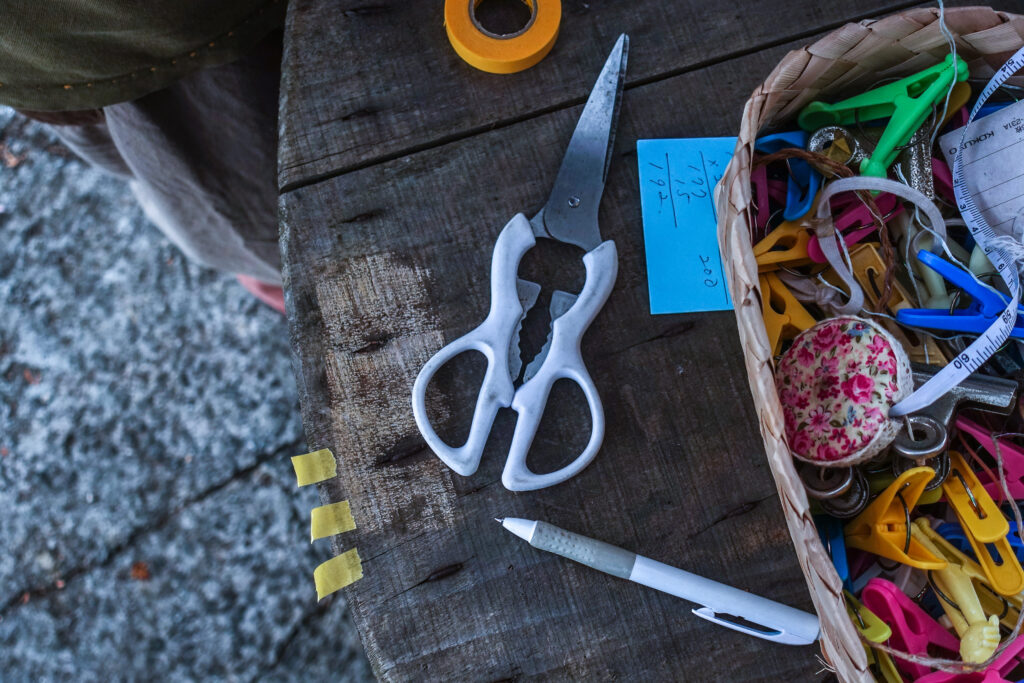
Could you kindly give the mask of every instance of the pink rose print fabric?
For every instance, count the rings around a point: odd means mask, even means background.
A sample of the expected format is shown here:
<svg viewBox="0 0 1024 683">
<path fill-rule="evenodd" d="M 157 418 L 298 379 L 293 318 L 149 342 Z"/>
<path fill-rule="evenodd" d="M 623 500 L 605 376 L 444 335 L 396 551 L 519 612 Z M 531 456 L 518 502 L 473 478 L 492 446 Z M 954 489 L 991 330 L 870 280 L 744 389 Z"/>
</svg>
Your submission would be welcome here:
<svg viewBox="0 0 1024 683">
<path fill-rule="evenodd" d="M 841 317 L 824 321 L 799 335 L 780 361 L 776 370 L 776 385 L 782 404 L 787 439 L 791 450 L 796 457 L 819 464 L 846 465 L 872 457 L 891 442 L 899 428 L 899 424 L 888 418 L 888 409 L 912 390 L 909 361 L 902 347 L 882 328 L 870 321 L 854 317 Z"/>
</svg>

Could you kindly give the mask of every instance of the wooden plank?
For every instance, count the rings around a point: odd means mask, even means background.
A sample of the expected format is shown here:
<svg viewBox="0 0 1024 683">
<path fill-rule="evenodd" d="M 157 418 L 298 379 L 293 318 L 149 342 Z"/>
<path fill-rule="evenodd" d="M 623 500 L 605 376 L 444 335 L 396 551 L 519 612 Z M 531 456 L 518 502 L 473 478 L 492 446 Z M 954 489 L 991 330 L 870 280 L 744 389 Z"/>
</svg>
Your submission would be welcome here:
<svg viewBox="0 0 1024 683">
<path fill-rule="evenodd" d="M 778 647 L 693 618 L 688 603 L 602 575 L 533 549 L 501 529 L 491 518 L 506 515 L 544 519 L 801 608 L 813 610 L 789 540 L 757 430 L 732 313 L 651 317 L 648 312 L 635 148 L 637 138 L 731 134 L 746 96 L 788 49 L 779 47 L 628 90 L 600 218 L 604 236 L 615 240 L 621 257 L 617 288 L 584 341 L 584 356 L 605 403 L 608 427 L 603 449 L 588 470 L 566 484 L 533 493 L 511 494 L 498 482 L 515 414 L 500 414 L 480 471 L 466 479 L 453 474 L 425 447 L 412 418 L 409 393 L 416 374 L 429 355 L 482 320 L 488 305 L 488 264 L 494 237 L 513 212 L 538 208 L 545 199 L 582 106 L 557 111 L 286 193 L 281 200 L 286 290 L 305 427 L 310 447 L 331 447 L 339 457 L 339 476 L 321 490 L 326 501 L 349 499 L 359 529 L 337 539 L 339 551 L 356 546 L 364 560 L 364 578 L 345 590 L 374 670 L 382 679 L 494 680 L 541 674 L 575 678 L 808 680 L 819 667 L 815 648 Z M 445 432 L 464 431 L 474 388 L 469 381 L 452 378 L 432 398 Z M 574 403 L 555 397 L 553 424 L 542 425 L 542 459 L 581 444 Z M 548 285 L 569 263 L 580 276 L 579 263 L 533 258 L 522 268 Z M 579 65 L 589 85 L 603 62 L 603 53 Z"/>
<path fill-rule="evenodd" d="M 771 45 L 778 45 L 849 21 L 882 15 L 911 4 L 905 0 L 845 0 L 841 3 L 788 0 L 754 3 L 710 3 L 698 0 L 611 2 L 563 1 L 563 22 L 558 42 L 550 55 L 537 66 L 521 74 L 498 76 L 474 70 L 458 57 L 448 43 L 442 22 L 442 3 L 380 0 L 372 4 L 352 1 L 291 0 L 287 33 L 298 38 L 287 41 L 282 94 L 279 184 L 287 190 L 323 177 L 465 136 L 560 107 L 582 102 L 593 82 L 593 64 L 600 63 L 620 32 L 628 31 L 633 41 L 628 78 L 630 84 L 650 81 Z"/>
</svg>

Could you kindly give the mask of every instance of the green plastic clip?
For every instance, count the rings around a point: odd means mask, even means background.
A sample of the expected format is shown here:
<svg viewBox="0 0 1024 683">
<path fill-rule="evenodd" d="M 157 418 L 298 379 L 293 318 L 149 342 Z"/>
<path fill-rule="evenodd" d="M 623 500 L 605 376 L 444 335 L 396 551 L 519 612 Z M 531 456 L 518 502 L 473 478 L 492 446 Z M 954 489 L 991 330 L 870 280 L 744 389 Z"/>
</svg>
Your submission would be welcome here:
<svg viewBox="0 0 1024 683">
<path fill-rule="evenodd" d="M 798 115 L 798 124 L 802 129 L 812 132 L 826 126 L 835 125 L 845 126 L 889 117 L 889 122 L 870 157 L 861 162 L 860 173 L 867 176 L 886 177 L 888 168 L 893 164 L 901 148 L 906 145 L 928 117 L 934 105 L 944 99 L 954 81 L 965 81 L 969 75 L 968 66 L 962 58 L 948 55 L 943 62 L 907 77 L 834 104 L 828 104 L 818 101 L 808 104 Z"/>
</svg>

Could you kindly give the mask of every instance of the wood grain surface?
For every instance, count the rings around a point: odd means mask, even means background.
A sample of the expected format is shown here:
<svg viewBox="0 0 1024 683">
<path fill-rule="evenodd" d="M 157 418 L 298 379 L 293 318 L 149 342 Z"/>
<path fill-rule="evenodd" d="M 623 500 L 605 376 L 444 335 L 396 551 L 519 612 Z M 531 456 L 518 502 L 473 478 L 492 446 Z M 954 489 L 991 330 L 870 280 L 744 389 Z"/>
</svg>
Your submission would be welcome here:
<svg viewBox="0 0 1024 683">
<path fill-rule="evenodd" d="M 897 7 L 873 2 L 826 3 L 772 2 L 741 10 L 732 5 L 677 3 L 566 4 L 563 31 L 555 51 L 536 69 L 508 78 L 474 72 L 451 53 L 440 22 L 441 3 L 383 3 L 375 7 L 293 0 L 290 9 L 282 96 L 281 201 L 286 297 L 309 448 L 332 447 L 339 461 L 339 477 L 320 487 L 324 502 L 349 499 L 359 529 L 334 539 L 336 551 L 358 547 L 365 577 L 345 590 L 375 673 L 383 679 L 501 680 L 538 675 L 560 678 L 663 680 L 814 680 L 817 648 L 777 646 L 692 617 L 689 603 L 601 574 L 532 548 L 501 529 L 491 518 L 508 515 L 542 519 L 803 609 L 812 610 L 763 454 L 732 313 L 650 316 L 648 306 L 635 147 L 637 138 L 733 135 L 744 100 L 785 52 L 829 24 Z M 495 236 L 516 211 L 532 213 L 544 203 L 587 92 L 620 31 L 631 33 L 630 77 L 600 218 L 603 236 L 617 243 L 621 261 L 616 289 L 584 340 L 583 355 L 605 404 L 608 427 L 604 445 L 593 465 L 570 482 L 537 492 L 510 494 L 498 481 L 516 416 L 500 413 L 479 472 L 465 479 L 449 471 L 426 447 L 413 421 L 409 392 L 419 368 L 438 348 L 480 323 L 488 309 L 489 261 Z M 579 451 L 589 431 L 581 394 L 558 384 L 530 463 L 549 470 Z M 427 397 L 442 435 L 464 439 L 483 363 L 466 362 L 439 379 Z M 529 253 L 519 273 L 546 286 L 578 291 L 583 273 L 578 253 L 543 243 Z M 535 349 L 543 338 L 544 317 L 528 320 L 527 345 Z M 779 43 L 781 32 L 799 41 Z"/>
<path fill-rule="evenodd" d="M 664 78 L 771 46 L 809 37 L 849 21 L 876 16 L 916 3 L 887 0 L 847 0 L 839 2 L 808 2 L 804 0 L 722 3 L 693 0 L 613 2 L 563 0 L 563 23 L 557 43 L 547 59 L 526 72 L 498 77 L 472 69 L 455 54 L 444 33 L 441 2 L 294 0 L 290 5 L 281 124 L 280 185 L 287 189 L 366 166 L 380 160 L 434 146 L 584 101 L 600 65 L 618 34 L 627 30 L 636 48 L 630 56 L 628 84 L 637 84 Z"/>
</svg>

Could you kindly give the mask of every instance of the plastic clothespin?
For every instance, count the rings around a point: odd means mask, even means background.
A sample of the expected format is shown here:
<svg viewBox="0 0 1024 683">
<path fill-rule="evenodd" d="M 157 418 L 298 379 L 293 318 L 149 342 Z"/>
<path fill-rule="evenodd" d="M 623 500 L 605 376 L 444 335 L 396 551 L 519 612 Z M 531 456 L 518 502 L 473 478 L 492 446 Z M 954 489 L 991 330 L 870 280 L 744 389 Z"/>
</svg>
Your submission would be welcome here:
<svg viewBox="0 0 1024 683">
<path fill-rule="evenodd" d="M 860 574 L 851 583 L 853 592 L 859 593 L 870 580 L 876 578 L 882 578 L 896 585 L 905 595 L 920 595 L 928 585 L 927 571 L 914 568 L 903 564 L 897 563 L 883 567 L 881 562 L 876 561 Z M 862 553 L 862 555 L 871 557 L 868 553 Z"/>
<path fill-rule="evenodd" d="M 854 192 L 840 194 L 832 200 L 831 207 L 833 211 L 838 213 L 834 220 L 835 230 L 841 234 L 848 248 L 859 242 L 878 229 L 867 205 L 860 200 Z M 892 193 L 883 193 L 874 198 L 881 215 L 883 224 L 903 211 L 903 206 Z M 822 250 L 817 235 L 812 235 L 807 250 L 809 258 L 816 263 L 826 263 L 827 259 Z"/>
<path fill-rule="evenodd" d="M 870 157 L 861 162 L 860 171 L 865 176 L 886 177 L 888 168 L 892 165 L 899 152 L 930 115 L 933 105 L 945 97 L 954 81 L 965 81 L 969 74 L 966 62 L 961 58 L 949 54 L 943 62 L 907 77 L 834 104 L 811 102 L 798 115 L 798 125 L 808 132 L 830 125 L 849 125 L 888 117 L 889 122 Z"/>
<path fill-rule="evenodd" d="M 958 114 L 958 112 L 966 106 L 972 95 L 972 89 L 969 83 L 965 79 L 954 84 L 949 95 L 948 104 L 946 101 L 944 93 L 937 103 L 937 109 L 940 113 L 943 107 L 947 108 L 944 118 L 937 124 L 940 131 Z M 987 114 L 979 112 L 978 119 Z"/>
<path fill-rule="evenodd" d="M 953 300 L 947 289 L 946 280 L 936 271 L 922 264 L 915 254 L 908 255 L 908 261 L 915 277 L 923 283 L 925 292 L 920 304 L 923 308 L 949 309 Z M 909 244 L 911 249 L 932 252 L 934 236 L 917 227 L 908 213 L 893 220 L 892 227 L 896 233 L 902 235 L 905 244 Z M 947 246 L 958 260 L 965 261 L 970 255 L 952 240 L 947 240 Z"/>
<path fill-rule="evenodd" d="M 753 247 L 753 252 L 758 265 L 759 272 L 766 272 L 778 269 L 782 266 L 792 267 L 808 265 L 812 262 L 807 253 L 808 244 L 812 235 L 808 228 L 793 221 L 784 221 Z"/>
<path fill-rule="evenodd" d="M 945 497 L 954 511 L 974 552 L 974 556 L 987 578 L 987 583 L 998 593 L 1005 596 L 1013 596 L 1024 590 L 1024 571 L 1007 538 L 1010 529 L 1008 521 L 959 452 L 949 450 L 950 472 L 942 487 Z"/>
<path fill-rule="evenodd" d="M 793 295 L 774 272 L 759 273 L 759 278 L 763 317 L 774 356 L 780 354 L 783 341 L 794 338 L 799 333 L 815 325 L 816 321 Z"/>
<path fill-rule="evenodd" d="M 1009 530 L 1008 520 L 1004 517 L 998 506 L 984 489 L 973 470 L 968 466 L 961 453 L 950 449 L 950 473 L 943 485 L 945 496 L 966 529 L 977 541 L 992 542 L 1005 537 Z"/>
<path fill-rule="evenodd" d="M 770 180 L 767 175 L 767 166 L 758 166 L 751 171 L 751 184 L 753 189 L 755 212 L 755 226 L 759 235 L 765 235 L 772 213 L 772 203 L 781 204 L 785 199 L 785 187 L 781 181 Z"/>
<path fill-rule="evenodd" d="M 821 187 L 824 178 L 812 166 L 802 159 L 788 159 L 789 174 L 783 216 L 784 220 L 796 220 L 802 217 L 811 209 L 813 201 Z M 807 143 L 807 133 L 802 130 L 775 134 L 758 138 L 755 144 L 755 150 L 766 154 L 770 154 L 786 148 L 805 148 Z"/>
<path fill-rule="evenodd" d="M 863 636 L 866 641 L 877 643 L 883 643 L 890 639 L 892 632 L 889 626 L 880 619 L 848 591 L 844 590 L 845 601 L 848 614 L 854 626 Z M 898 672 L 891 656 L 886 652 L 872 648 L 865 643 L 864 648 L 869 660 L 873 660 L 884 683 L 902 683 L 903 679 Z"/>
<path fill-rule="evenodd" d="M 959 288 L 971 298 L 969 307 L 951 311 L 947 309 L 931 308 L 905 309 L 897 312 L 898 322 L 914 327 L 945 330 L 980 335 L 991 325 L 995 318 L 1003 313 L 1009 301 L 1005 295 L 977 281 L 966 271 L 925 250 L 920 250 L 917 255 L 920 262 L 938 273 L 946 280 Z M 1011 333 L 1011 337 L 1024 338 L 1024 306 L 1018 306 L 1018 320 Z"/>
<path fill-rule="evenodd" d="M 963 661 L 970 663 L 981 663 L 990 658 L 1000 643 L 999 619 L 995 614 L 987 615 L 981 604 L 974 582 L 978 580 L 984 581 L 984 575 L 978 565 L 962 554 L 933 529 L 925 518 L 920 518 L 914 521 L 912 528 L 912 537 L 934 554 L 945 559 L 947 566 L 932 573 L 931 577 L 940 599 L 941 606 L 960 637 L 959 651 Z"/>
<path fill-rule="evenodd" d="M 866 509 L 845 527 L 846 546 L 862 549 L 880 556 L 922 569 L 943 569 L 946 565 L 946 561 L 936 556 L 913 538 L 909 524 L 910 515 L 925 488 L 935 475 L 935 471 L 928 467 L 915 467 L 905 471 L 887 488 L 872 501 Z"/>
<path fill-rule="evenodd" d="M 1022 605 L 1022 595 L 1004 596 L 997 593 L 988 583 L 983 571 L 970 554 L 972 550 L 965 534 L 959 524 L 953 523 L 945 523 L 936 528 L 936 531 L 964 556 L 963 562 L 966 566 L 970 566 L 976 593 L 983 609 L 987 615 L 996 615 L 999 619 L 1001 624 L 1007 628 L 1012 629 L 1016 624 Z"/>
<path fill-rule="evenodd" d="M 973 249 L 969 253 L 953 240 L 947 241 L 947 245 L 955 257 L 962 262 L 967 262 L 969 270 L 977 277 L 996 274 L 996 270 L 982 248 L 969 236 L 968 248 L 973 245 Z M 933 181 L 937 196 L 952 204 L 956 204 L 951 172 L 949 166 L 943 161 L 933 157 L 932 162 Z M 917 273 L 923 277 L 935 276 L 934 271 L 927 271 L 923 274 Z M 920 245 L 924 248 L 930 248 L 930 243 Z M 907 239 L 912 239 L 913 235 L 909 235 Z M 937 307 L 930 303 L 928 307 Z"/>
<path fill-rule="evenodd" d="M 975 559 L 973 550 L 965 532 L 960 524 L 956 522 L 945 522 L 936 527 L 936 531 L 955 547 L 969 557 Z M 1016 521 L 1009 521 L 1010 530 L 1006 538 L 1019 562 L 1024 560 L 1024 545 L 1019 536 Z"/>
<path fill-rule="evenodd" d="M 849 253 L 853 275 L 864 291 L 865 300 L 872 310 L 877 310 L 884 282 L 885 264 L 875 243 L 861 244 Z M 924 334 L 918 334 L 899 325 L 891 319 L 882 318 L 878 321 L 901 343 L 913 362 L 939 366 L 945 366 L 949 361 L 933 338 Z M 911 308 L 912 297 L 899 281 L 894 279 L 886 309 L 892 315 L 896 315 L 898 311 Z M 837 277 L 833 282 L 839 286 Z M 929 502 L 922 499 L 922 504 Z"/>
<path fill-rule="evenodd" d="M 830 557 L 833 565 L 840 579 L 845 587 L 850 588 L 850 569 L 847 561 L 846 548 L 843 533 L 843 525 L 841 521 L 829 515 L 814 515 L 814 521 L 822 543 Z"/>
<path fill-rule="evenodd" d="M 857 629 L 871 642 L 882 643 L 889 639 L 892 635 L 892 631 L 889 625 L 881 619 L 852 594 L 847 590 L 843 590 L 847 610 Z"/>
<path fill-rule="evenodd" d="M 891 468 L 887 467 L 883 470 L 878 470 L 867 474 L 869 489 L 872 494 L 878 493 L 884 490 L 894 482 L 896 477 Z M 942 497 L 941 487 L 937 487 L 932 489 L 924 491 L 918 500 L 918 505 L 927 505 L 937 503 Z"/>
<path fill-rule="evenodd" d="M 1004 472 L 1010 495 L 1014 500 L 1024 499 L 1024 448 L 1008 441 L 1000 441 L 998 450 L 1003 462 Z M 958 414 L 955 424 L 959 430 L 972 436 L 995 461 L 996 457 L 996 446 L 991 432 L 964 416 Z M 988 473 L 983 471 L 976 474 L 987 492 L 993 499 L 999 499 L 1004 496 L 998 480 L 992 480 Z M 992 473 L 998 477 L 995 466 Z M 1020 559 L 1024 560 L 1024 556 L 1018 555 Z M 1015 522 L 1011 522 L 1011 526 L 1015 526 Z"/>
<path fill-rule="evenodd" d="M 865 607 L 889 626 L 891 630 L 890 646 L 910 654 L 927 655 L 936 650 L 952 654 L 959 652 L 960 641 L 915 603 L 894 584 L 881 578 L 873 578 L 866 584 L 861 594 L 861 599 Z M 915 679 L 928 673 L 932 669 L 925 665 L 897 658 L 897 667 L 909 676 Z"/>
<path fill-rule="evenodd" d="M 947 201 L 956 204 L 955 194 L 953 188 L 952 174 L 948 164 L 944 161 L 933 157 L 932 162 L 932 169 L 936 192 L 938 196 Z"/>
<path fill-rule="evenodd" d="M 935 671 L 916 679 L 914 683 L 1019 683 L 1018 676 L 1010 677 L 1024 662 L 1024 638 L 1018 637 L 1003 650 L 991 665 L 981 672 L 965 673 L 955 673 L 940 671 Z"/>
</svg>

